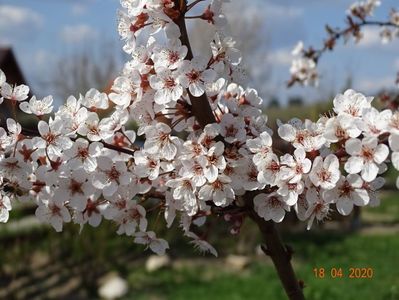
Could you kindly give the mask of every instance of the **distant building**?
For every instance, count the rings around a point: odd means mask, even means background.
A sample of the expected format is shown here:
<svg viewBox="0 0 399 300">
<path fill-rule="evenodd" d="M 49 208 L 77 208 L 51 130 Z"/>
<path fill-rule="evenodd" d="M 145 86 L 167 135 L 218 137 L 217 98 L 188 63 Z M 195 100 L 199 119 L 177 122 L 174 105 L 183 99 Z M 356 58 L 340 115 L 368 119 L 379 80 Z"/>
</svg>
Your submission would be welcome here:
<svg viewBox="0 0 399 300">
<path fill-rule="evenodd" d="M 0 69 L 5 73 L 7 80 L 8 84 L 16 84 L 18 85 L 23 84 L 27 84 L 24 76 L 14 54 L 12 49 L 7 47 L 7 48 L 0 48 Z M 3 123 L 8 116 L 9 118 L 12 114 L 9 102 L 5 101 L 0 105 L 0 122 Z M 31 97 L 31 92 L 30 95 Z"/>
<path fill-rule="evenodd" d="M 6 75 L 7 79 L 7 82 L 11 84 L 26 84 L 26 81 L 24 76 L 17 62 L 14 54 L 11 48 L 0 48 L 0 67 Z"/>
</svg>

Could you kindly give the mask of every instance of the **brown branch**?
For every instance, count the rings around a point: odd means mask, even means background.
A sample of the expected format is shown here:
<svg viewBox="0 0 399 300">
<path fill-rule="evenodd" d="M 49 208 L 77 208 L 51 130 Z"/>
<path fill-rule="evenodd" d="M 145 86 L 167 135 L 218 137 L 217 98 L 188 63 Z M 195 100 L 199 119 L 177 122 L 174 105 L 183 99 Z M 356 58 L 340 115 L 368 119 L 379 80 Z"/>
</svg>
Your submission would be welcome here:
<svg viewBox="0 0 399 300">
<path fill-rule="evenodd" d="M 367 26 L 373 26 L 384 27 L 382 26 L 388 27 L 399 28 L 399 26 L 391 22 L 376 21 L 372 21 L 364 20 L 363 22 L 357 23 L 349 22 L 349 27 L 347 27 L 341 30 L 334 32 L 331 33 L 330 37 L 325 43 L 323 47 L 317 50 L 313 50 L 315 54 L 314 53 L 313 59 L 314 59 L 316 63 L 321 56 L 321 55 L 328 50 L 331 50 L 334 46 L 337 40 L 341 38 L 343 36 L 350 33 L 354 33 L 361 28 Z"/>
<path fill-rule="evenodd" d="M 284 246 L 280 237 L 272 222 L 267 222 L 258 216 L 253 207 L 253 197 L 257 194 L 254 192 L 248 192 L 244 196 L 248 210 L 248 214 L 251 218 L 258 226 L 264 238 L 267 248 L 267 254 L 271 257 L 284 288 L 289 298 L 293 300 L 301 300 L 305 299 L 300 285 L 293 270 L 291 263 L 292 250 Z M 209 103 L 206 94 L 205 94 L 200 97 L 194 97 L 187 91 L 190 97 L 192 104 L 192 111 L 202 128 L 208 124 L 216 122 L 216 120 Z M 188 49 L 187 59 L 192 59 L 193 55 L 188 36 L 185 21 L 186 8 L 184 11 L 180 11 L 180 17 L 176 20 L 176 24 L 180 27 L 181 34 L 180 40 Z M 176 7 L 178 7 L 179 1 L 175 0 Z"/>
<path fill-rule="evenodd" d="M 208 124 L 215 123 L 216 120 L 208 100 L 208 96 L 204 93 L 201 97 L 194 97 L 187 89 L 189 95 L 192 106 L 192 112 L 198 122 L 202 128 Z M 179 17 L 176 21 L 176 24 L 179 26 L 181 33 L 180 39 L 182 44 L 186 46 L 188 50 L 186 59 L 190 60 L 193 59 L 193 55 L 191 47 L 188 36 L 187 29 L 185 21 L 185 13 L 187 12 L 187 8 L 183 11 L 182 11 Z M 179 7 L 179 1 L 175 0 L 176 7 Z"/>
<path fill-rule="evenodd" d="M 257 224 L 262 234 L 265 244 L 262 248 L 263 252 L 271 258 L 276 269 L 281 282 L 282 282 L 284 289 L 289 299 L 294 300 L 304 300 L 305 298 L 302 289 L 303 285 L 303 281 L 298 281 L 292 266 L 291 261 L 293 251 L 291 247 L 284 245 L 277 230 L 273 221 L 266 221 L 255 212 L 253 206 L 253 197 L 257 194 L 253 192 L 251 193 L 247 193 L 245 197 L 245 201 L 249 209 L 248 212 L 249 217 Z"/>
</svg>

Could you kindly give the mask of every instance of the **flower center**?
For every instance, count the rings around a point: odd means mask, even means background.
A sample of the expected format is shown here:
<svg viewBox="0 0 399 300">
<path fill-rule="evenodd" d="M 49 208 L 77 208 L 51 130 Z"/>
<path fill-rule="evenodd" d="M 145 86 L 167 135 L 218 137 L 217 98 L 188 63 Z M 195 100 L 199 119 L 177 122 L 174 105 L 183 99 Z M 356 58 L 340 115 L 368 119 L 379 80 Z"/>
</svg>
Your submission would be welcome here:
<svg viewBox="0 0 399 300">
<path fill-rule="evenodd" d="M 353 116 L 358 116 L 359 110 L 356 106 L 349 106 L 349 109 L 348 107 L 347 113 L 351 114 Z"/>
<path fill-rule="evenodd" d="M 374 156 L 374 151 L 371 149 L 367 147 L 363 147 L 362 152 L 362 156 L 363 156 L 365 160 L 370 161 L 372 161 Z"/>
<path fill-rule="evenodd" d="M 73 179 L 71 179 L 69 187 L 69 189 L 72 195 L 79 194 L 83 194 L 82 187 L 83 183 L 81 183 Z"/>
<path fill-rule="evenodd" d="M 195 164 L 193 168 L 194 171 L 196 175 L 202 175 L 203 171 L 203 167 L 202 169 L 201 165 L 197 164 Z"/>
<path fill-rule="evenodd" d="M 169 55 L 168 58 L 169 62 L 173 64 L 174 63 L 178 61 L 179 59 L 179 54 L 175 51 L 169 51 Z"/>
<path fill-rule="evenodd" d="M 199 81 L 200 77 L 200 72 L 196 71 L 197 70 L 193 70 L 190 72 L 186 74 L 188 75 L 186 75 L 190 82 L 191 83 L 193 83 Z"/>
<path fill-rule="evenodd" d="M 238 130 L 238 129 L 233 126 L 235 125 L 231 125 L 228 127 L 226 127 L 226 137 L 233 137 L 237 134 Z"/>
<path fill-rule="evenodd" d="M 276 161 L 272 161 L 268 167 L 268 171 L 269 170 L 274 173 L 278 173 L 276 172 L 280 171 L 280 166 Z"/>
<path fill-rule="evenodd" d="M 347 134 L 345 128 L 344 130 L 341 126 L 337 126 L 335 134 L 337 138 L 341 139 L 345 139 L 347 138 Z"/>
<path fill-rule="evenodd" d="M 54 134 L 50 132 L 48 133 L 47 134 L 43 136 L 44 140 L 46 141 L 48 145 L 52 145 L 55 144 L 56 138 L 57 136 Z"/>
<path fill-rule="evenodd" d="M 328 171 L 324 169 L 323 169 L 318 173 L 318 177 L 319 177 L 321 181 L 325 182 L 330 180 L 331 178 L 331 173 Z"/>
<path fill-rule="evenodd" d="M 54 204 L 51 204 L 49 207 L 51 213 L 54 217 L 56 215 L 61 216 L 60 211 L 62 210 L 59 207 Z"/>
<path fill-rule="evenodd" d="M 341 186 L 339 190 L 340 190 L 340 197 L 345 197 L 350 196 L 350 195 L 354 189 L 353 188 L 349 183 L 348 181 L 345 181 L 342 186 Z"/>
<path fill-rule="evenodd" d="M 192 185 L 190 181 L 189 180 L 185 180 L 182 182 L 182 186 L 186 189 L 192 189 Z"/>
<path fill-rule="evenodd" d="M 169 89 L 173 89 L 176 85 L 175 80 L 171 77 L 167 78 L 164 82 L 164 86 Z"/>
<path fill-rule="evenodd" d="M 213 184 L 212 182 L 212 186 L 214 190 L 222 190 L 223 188 L 223 183 L 218 180 L 216 180 Z"/>
<path fill-rule="evenodd" d="M 97 208 L 97 202 L 94 202 L 90 200 L 92 199 L 88 199 L 87 204 L 85 210 L 87 213 L 89 217 L 94 213 L 97 213 L 98 215 L 99 212 Z"/>
<path fill-rule="evenodd" d="M 269 206 L 272 208 L 280 208 L 282 205 L 281 201 L 279 201 L 279 199 L 277 197 L 273 196 L 274 197 L 270 197 L 268 201 L 269 202 Z"/>
<path fill-rule="evenodd" d="M 110 170 L 106 172 L 107 175 L 110 180 L 116 181 L 118 180 L 120 176 L 120 173 L 115 167 L 114 165 Z"/>
<path fill-rule="evenodd" d="M 85 158 L 89 157 L 89 153 L 88 148 L 78 148 L 78 157 L 82 158 L 83 159 L 87 159 Z"/>
</svg>

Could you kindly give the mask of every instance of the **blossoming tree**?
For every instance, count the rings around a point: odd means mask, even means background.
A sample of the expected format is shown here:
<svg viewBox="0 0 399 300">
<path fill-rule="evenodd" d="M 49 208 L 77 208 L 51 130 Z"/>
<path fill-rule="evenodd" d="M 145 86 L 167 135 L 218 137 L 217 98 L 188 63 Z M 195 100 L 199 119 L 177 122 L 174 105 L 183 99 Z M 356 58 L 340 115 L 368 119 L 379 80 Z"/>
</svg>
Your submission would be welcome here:
<svg viewBox="0 0 399 300">
<path fill-rule="evenodd" d="M 323 221 L 334 208 L 342 215 L 349 215 L 354 206 L 377 206 L 379 202 L 377 192 L 385 182 L 380 176 L 386 169 L 386 163 L 392 161 L 395 168 L 399 168 L 399 112 L 390 110 L 379 111 L 371 105 L 373 99 L 351 90 L 336 96 L 332 114 L 316 121 L 295 119 L 286 124 L 280 124 L 276 135 L 290 145 L 292 152 L 283 154 L 273 146 L 271 129 L 266 126 L 267 118 L 261 111 L 262 101 L 255 90 L 242 87 L 237 81 L 240 76 L 240 57 L 233 40 L 224 34 L 225 18 L 221 11 L 224 0 L 212 0 L 200 16 L 190 15 L 193 7 L 206 0 L 198 0 L 188 3 L 184 0 L 121 0 L 118 30 L 124 42 L 123 50 L 130 56 L 108 95 L 92 89 L 77 98 L 72 96 L 53 113 L 53 97 L 28 99 L 29 87 L 7 84 L 5 73 L 0 71 L 1 102 L 7 101 L 14 109 L 38 117 L 37 130 L 23 128 L 14 117 L 6 120 L 0 130 L 0 221 L 7 222 L 10 210 L 17 201 L 36 203 L 36 217 L 61 232 L 65 223 L 71 222 L 81 225 L 98 226 L 103 218 L 118 224 L 117 233 L 133 237 L 135 243 L 142 244 L 161 255 L 169 248 L 167 241 L 148 229 L 147 216 L 164 212 L 166 228 L 179 221 L 182 232 L 197 249 L 217 255 L 216 249 L 209 244 L 200 229 L 211 218 L 223 216 L 226 222 L 233 222 L 232 234 L 237 233 L 245 216 L 257 224 L 264 239 L 264 252 L 271 257 L 289 299 L 304 299 L 302 285 L 296 278 L 290 262 L 292 250 L 284 245 L 275 228 L 275 224 L 283 221 L 287 212 L 294 210 L 300 221 L 305 221 L 309 230 L 315 220 Z M 217 32 L 210 46 L 213 54 L 209 57 L 193 56 L 186 27 L 186 19 L 200 19 L 216 27 Z M 114 107 L 110 116 L 101 118 L 99 112 L 108 108 L 110 102 Z M 130 119 L 138 124 L 137 132 L 125 128 Z M 144 137 L 143 148 L 135 144 L 136 135 Z M 306 82 L 299 74 L 294 81 Z"/>
</svg>

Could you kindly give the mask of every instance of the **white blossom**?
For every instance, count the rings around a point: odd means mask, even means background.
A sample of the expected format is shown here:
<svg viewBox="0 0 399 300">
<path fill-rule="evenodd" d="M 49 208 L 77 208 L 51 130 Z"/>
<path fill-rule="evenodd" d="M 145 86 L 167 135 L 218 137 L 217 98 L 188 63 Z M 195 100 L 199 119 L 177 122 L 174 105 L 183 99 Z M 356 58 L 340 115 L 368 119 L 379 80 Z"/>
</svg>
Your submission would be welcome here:
<svg viewBox="0 0 399 300">
<path fill-rule="evenodd" d="M 166 250 L 170 247 L 169 246 L 168 244 L 165 240 L 157 238 L 156 237 L 155 233 L 152 231 L 148 231 L 150 232 L 137 232 L 135 235 L 135 240 L 134 238 L 135 243 L 142 244 L 147 246 L 154 252 L 159 255 L 164 255 Z"/>
<path fill-rule="evenodd" d="M 41 138 L 36 138 L 34 143 L 37 148 L 42 149 L 46 149 L 50 155 L 61 156 L 62 151 L 66 150 L 72 147 L 73 143 L 69 137 L 64 136 L 63 132 L 64 128 L 64 122 L 60 119 L 56 119 L 54 120 L 50 119 L 49 124 L 44 121 L 39 121 L 38 125 L 38 129 L 41 136 Z"/>
<path fill-rule="evenodd" d="M 383 144 L 379 144 L 378 139 L 374 137 L 366 137 L 361 140 L 359 139 L 350 139 L 346 142 L 345 147 L 347 153 L 351 156 L 345 164 L 345 171 L 351 174 L 361 173 L 361 177 L 366 181 L 369 182 L 373 181 L 376 177 L 378 173 L 379 169 L 379 165 L 383 163 L 389 154 L 389 150 L 387 146 Z"/>
<path fill-rule="evenodd" d="M 10 212 L 12 208 L 10 199 L 8 196 L 1 194 L 0 195 L 0 222 L 5 223 L 8 221 L 9 217 L 9 210 Z"/>
<path fill-rule="evenodd" d="M 335 202 L 337 207 L 338 212 L 343 215 L 349 215 L 353 209 L 353 205 L 362 206 L 367 205 L 369 201 L 369 196 L 367 192 L 363 187 L 363 181 L 359 175 L 355 174 L 349 174 L 347 177 L 341 176 L 340 180 L 337 182 L 337 186 L 331 190 L 325 191 L 324 197 L 327 202 Z"/>
<path fill-rule="evenodd" d="M 371 107 L 371 101 L 374 99 L 371 97 L 366 97 L 360 93 L 356 92 L 350 89 L 344 92 L 344 94 L 340 94 L 335 97 L 333 101 L 334 106 L 334 110 L 338 115 L 342 114 L 346 114 L 353 117 L 361 117 L 363 110 Z"/>
<path fill-rule="evenodd" d="M 158 70 L 157 75 L 150 76 L 150 84 L 152 88 L 156 90 L 154 97 L 154 101 L 158 104 L 166 104 L 172 101 L 178 101 L 183 94 L 183 88 L 177 81 L 177 73 L 173 73 L 168 69 L 164 67 Z"/>
<path fill-rule="evenodd" d="M 129 184 L 131 178 L 128 172 L 127 173 L 127 168 L 124 162 L 114 162 L 108 157 L 101 156 L 97 160 L 98 172 L 96 172 L 92 178 L 92 182 L 93 186 L 101 190 L 102 190 L 104 196 L 112 196 L 117 190 L 119 185 L 125 185 Z"/>
<path fill-rule="evenodd" d="M 253 201 L 254 203 L 254 208 L 258 215 L 263 218 L 267 221 L 272 220 L 275 222 L 281 222 L 284 218 L 286 211 L 289 211 L 289 207 L 283 200 L 281 196 L 275 193 L 267 194 L 262 194 L 262 193 L 255 196 Z"/>
<path fill-rule="evenodd" d="M 215 71 L 210 69 L 206 69 L 208 63 L 202 58 L 198 57 L 190 61 L 183 61 L 179 69 L 180 75 L 177 79 L 178 83 L 181 84 L 184 88 L 188 88 L 191 94 L 196 97 L 199 97 L 204 94 L 205 90 L 205 85 L 211 82 L 215 79 L 216 75 Z"/>
<path fill-rule="evenodd" d="M 178 137 L 171 136 L 171 130 L 169 126 L 162 123 L 158 123 L 154 126 L 148 126 L 146 130 L 146 136 L 147 138 L 144 145 L 145 150 L 150 154 L 156 154 L 163 158 L 168 160 L 172 160 L 176 156 L 177 152 L 177 146 L 179 143 Z"/>
<path fill-rule="evenodd" d="M 299 148 L 294 151 L 294 156 L 287 154 L 281 157 L 281 164 L 282 166 L 280 172 L 280 180 L 287 180 L 291 183 L 297 183 L 301 180 L 303 175 L 309 173 L 312 164 L 310 160 L 306 158 L 306 154 L 303 149 Z"/>
<path fill-rule="evenodd" d="M 321 188 L 329 190 L 334 188 L 340 177 L 339 162 L 338 158 L 335 155 L 331 154 L 324 159 L 320 156 L 316 157 L 313 164 L 309 177 L 313 184 L 317 187 L 321 186 Z"/>
<path fill-rule="evenodd" d="M 84 97 L 82 97 L 81 104 L 92 110 L 102 109 L 104 110 L 108 108 L 109 106 L 108 96 L 104 93 L 101 93 L 97 90 L 92 88 L 86 93 Z"/>
<path fill-rule="evenodd" d="M 205 156 L 200 156 L 198 159 L 199 162 L 204 171 L 204 175 L 209 182 L 214 182 L 218 176 L 219 172 L 224 170 L 226 166 L 226 162 L 223 155 L 224 149 L 224 145 L 222 142 L 218 142 L 213 146 L 211 147 Z"/>
<path fill-rule="evenodd" d="M 265 164 L 270 158 L 272 153 L 272 139 L 268 132 L 262 132 L 259 137 L 256 138 L 251 140 L 247 140 L 246 144 L 250 151 L 255 154 L 252 159 L 253 159 L 254 164 L 257 166 L 261 166 Z"/>
<path fill-rule="evenodd" d="M 71 216 L 68 210 L 62 202 L 57 201 L 54 199 L 44 199 L 41 201 L 39 201 L 39 205 L 35 212 L 36 217 L 42 222 L 50 224 L 57 232 L 61 232 L 63 228 L 63 223 L 67 223 L 71 221 Z"/>
<path fill-rule="evenodd" d="M 326 125 L 324 136 L 327 141 L 334 143 L 339 141 L 346 140 L 349 138 L 357 138 L 361 134 L 361 130 L 358 127 L 355 121 L 350 115 L 346 114 L 341 114 L 336 117 L 328 119 Z"/>
<path fill-rule="evenodd" d="M 198 194 L 200 199 L 205 200 L 212 200 L 216 206 L 225 206 L 232 202 L 234 198 L 235 194 L 230 184 L 232 179 L 224 175 L 219 175 L 216 180 L 211 183 L 205 185 L 200 189 Z"/>
<path fill-rule="evenodd" d="M 53 100 L 52 96 L 50 96 L 46 97 L 41 100 L 37 100 L 35 96 L 34 96 L 28 101 L 30 102 L 21 102 L 19 108 L 24 112 L 28 114 L 33 114 L 37 116 L 42 116 L 51 113 L 53 109 L 52 102 L 53 104 Z"/>
<path fill-rule="evenodd" d="M 25 85 L 18 85 L 12 86 L 6 82 L 4 82 L 1 86 L 1 99 L 7 99 L 13 101 L 20 102 L 26 100 L 28 97 L 29 91 L 29 87 Z"/>
</svg>

